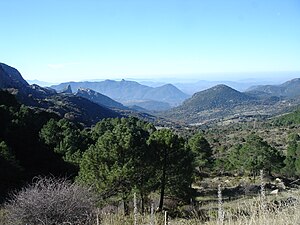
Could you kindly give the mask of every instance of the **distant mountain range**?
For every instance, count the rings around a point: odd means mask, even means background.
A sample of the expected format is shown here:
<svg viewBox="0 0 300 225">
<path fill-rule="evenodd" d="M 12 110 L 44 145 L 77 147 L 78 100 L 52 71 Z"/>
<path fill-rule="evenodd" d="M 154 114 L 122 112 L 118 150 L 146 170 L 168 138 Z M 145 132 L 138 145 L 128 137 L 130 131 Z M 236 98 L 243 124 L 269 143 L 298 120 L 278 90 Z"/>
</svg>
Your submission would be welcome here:
<svg viewBox="0 0 300 225">
<path fill-rule="evenodd" d="M 184 101 L 182 105 L 178 106 L 160 114 L 160 115 L 174 120 L 181 121 L 191 124 L 199 124 L 221 120 L 228 120 L 234 118 L 242 118 L 244 117 L 261 115 L 266 116 L 271 116 L 291 110 L 300 105 L 300 79 L 294 79 L 279 85 L 269 85 L 254 87 L 245 92 L 240 92 L 225 85 L 218 85 L 203 91 L 197 92 L 190 98 Z"/>
<path fill-rule="evenodd" d="M 16 69 L 4 64 L 0 64 L 0 88 L 7 90 L 11 93 L 15 94 L 21 103 L 29 106 L 41 108 L 47 111 L 53 112 L 61 116 L 90 125 L 102 118 L 133 115 L 139 117 L 155 120 L 154 116 L 149 115 L 149 112 L 161 117 L 191 124 L 201 124 L 216 121 L 230 120 L 233 118 L 242 119 L 250 116 L 271 116 L 290 111 L 300 105 L 300 79 L 298 78 L 289 81 L 279 85 L 262 85 L 250 87 L 246 91 L 241 92 L 223 84 L 214 86 L 208 89 L 197 92 L 190 97 L 171 84 L 167 84 L 156 87 L 151 87 L 132 81 L 127 81 L 123 80 L 119 81 L 108 80 L 97 82 L 68 82 L 46 88 L 35 84 L 30 85 L 23 79 L 21 75 Z M 167 111 L 158 112 L 163 110 Z"/>
<path fill-rule="evenodd" d="M 144 103 L 151 100 L 153 104 L 157 103 L 156 109 L 160 109 L 159 105 L 163 105 L 163 108 L 168 108 L 180 105 L 183 101 L 190 96 L 181 91 L 173 85 L 169 84 L 157 87 L 151 87 L 144 85 L 137 83 L 139 82 L 122 80 L 121 81 L 105 80 L 106 81 L 94 82 L 69 82 L 56 85 L 50 87 L 58 91 L 59 91 L 70 85 L 72 89 L 76 92 L 79 88 L 90 89 L 107 96 L 115 100 L 124 104 L 128 104 L 135 105 L 141 107 L 147 107 Z M 152 108 L 145 108 L 148 110 L 152 110 Z M 167 107 L 166 103 L 169 105 Z"/>
<path fill-rule="evenodd" d="M 247 91 L 248 93 L 253 94 L 259 96 L 272 96 L 288 98 L 300 97 L 300 78 L 296 78 L 279 85 L 263 85 L 250 87 Z"/>
<path fill-rule="evenodd" d="M 26 80 L 28 83 L 32 85 L 33 84 L 40 85 L 38 86 L 45 87 L 57 84 L 58 83 L 54 83 L 42 81 L 36 79 L 34 80 Z"/>
</svg>

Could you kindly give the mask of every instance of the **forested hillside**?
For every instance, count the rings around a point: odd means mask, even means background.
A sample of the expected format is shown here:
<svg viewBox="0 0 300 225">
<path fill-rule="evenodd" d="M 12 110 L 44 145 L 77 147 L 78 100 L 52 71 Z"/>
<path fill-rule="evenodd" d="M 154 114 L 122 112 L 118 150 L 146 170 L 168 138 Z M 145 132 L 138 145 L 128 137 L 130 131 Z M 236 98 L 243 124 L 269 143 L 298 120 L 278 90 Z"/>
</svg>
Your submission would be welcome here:
<svg viewBox="0 0 300 225">
<path fill-rule="evenodd" d="M 248 89 L 248 92 L 251 93 L 258 93 L 265 94 L 270 96 L 283 97 L 290 98 L 299 97 L 300 95 L 300 78 L 296 78 L 279 85 L 267 85 L 255 86 Z"/>
<path fill-rule="evenodd" d="M 16 209 L 24 210 L 23 197 L 8 202 L 9 192 L 27 187 L 29 192 L 38 189 L 61 193 L 57 190 L 48 189 L 61 185 L 68 190 L 80 190 L 84 193 L 93 193 L 94 201 L 87 203 L 90 210 L 94 210 L 94 203 L 102 209 L 113 208 L 122 209 L 126 219 L 130 215 L 133 196 L 139 199 L 140 213 L 144 215 L 154 203 L 159 213 L 167 208 L 174 218 L 183 217 L 187 214 L 191 215 L 191 210 L 184 211 L 181 207 L 190 204 L 194 211 L 207 217 L 209 214 L 205 208 L 211 203 L 206 198 L 215 198 L 213 193 L 217 193 L 218 181 L 229 189 L 223 194 L 230 199 L 233 197 L 238 199 L 245 194 L 254 194 L 258 187 L 256 180 L 265 172 L 269 183 L 269 190 L 277 189 L 282 191 L 296 185 L 300 174 L 300 147 L 299 110 L 278 116 L 252 114 L 244 117 L 232 114 L 238 109 L 244 112 L 248 110 L 258 110 L 257 106 L 279 109 L 292 102 L 297 106 L 297 100 L 282 101 L 278 98 L 257 96 L 239 92 L 225 85 L 220 85 L 195 94 L 172 112 L 188 119 L 197 120 L 200 112 L 210 113 L 215 119 L 210 123 L 192 126 L 182 123 L 169 122 L 164 119 L 141 113 L 136 113 L 141 119 L 129 116 L 133 113 L 121 104 L 92 90 L 79 90 L 75 96 L 69 86 L 61 93 L 24 82 L 18 71 L 5 65 L 1 65 L 2 84 L 3 88 L 0 92 L 0 177 L 2 181 L 0 185 L 0 200 L 6 203 L 4 209 L 11 216 L 9 220 L 14 221 L 13 213 L 21 214 Z M 39 201 L 27 207 L 37 207 L 33 212 L 43 207 Z M 25 216 L 24 222 L 37 223 L 33 215 L 30 220 Z M 87 199 L 79 194 L 76 201 L 83 202 Z M 273 183 L 275 177 L 279 177 L 285 182 Z M 236 116 L 227 120 L 216 119 L 225 116 Z M 167 86 L 162 89 L 172 92 L 173 86 Z M 72 207 L 75 197 L 66 200 Z M 68 181 L 55 180 L 66 176 Z M 33 181 L 32 187 L 25 185 Z M 150 123 L 150 118 L 157 125 Z M 18 205 L 11 205 L 13 201 Z M 50 218 L 55 219 L 51 213 Z"/>
<path fill-rule="evenodd" d="M 43 126 L 51 119 L 58 119 L 57 115 L 36 109 L 32 109 L 18 103 L 13 95 L 6 92 L 0 91 L 0 122 L 1 126 L 0 133 L 0 157 L 1 161 L 0 165 L 1 181 L 0 187 L 1 199 L 6 196 L 7 192 L 20 187 L 30 180 L 35 176 L 42 175 L 69 176 L 75 172 L 76 168 L 63 160 L 63 159 L 41 141 L 39 134 Z"/>
<path fill-rule="evenodd" d="M 130 214 L 130 201 L 133 193 L 137 193 L 141 203 L 141 210 L 146 212 L 149 207 L 149 199 L 156 202 L 159 211 L 169 206 L 170 199 L 177 206 L 188 203 L 192 198 L 195 202 L 207 192 L 201 188 L 205 179 L 221 178 L 225 173 L 228 179 L 243 179 L 251 176 L 255 181 L 262 170 L 271 177 L 284 177 L 284 179 L 294 179 L 300 177 L 300 160 L 298 152 L 300 144 L 299 131 L 299 124 L 297 119 L 298 111 L 294 113 L 267 121 L 261 120 L 255 123 L 249 122 L 238 123 L 222 126 L 209 127 L 203 130 L 197 129 L 183 130 L 157 129 L 154 125 L 132 117 L 128 118 L 103 119 L 94 126 L 85 128 L 80 125 L 59 117 L 58 115 L 22 105 L 8 92 L 0 91 L 0 117 L 1 123 L 0 140 L 1 180 L 1 197 L 4 202 L 10 191 L 20 188 L 36 176 L 68 177 L 71 181 L 84 186 L 92 188 L 98 197 L 98 204 L 102 207 L 122 202 L 125 215 Z M 173 205 L 172 210 L 178 216 L 182 216 L 182 211 L 176 211 Z M 215 183 L 211 181 L 210 188 L 216 188 Z"/>
<path fill-rule="evenodd" d="M 89 126 L 95 123 L 99 120 L 103 118 L 117 117 L 121 115 L 120 114 L 104 106 L 105 104 L 101 105 L 97 104 L 86 99 L 86 98 L 74 96 L 73 94 L 65 93 L 57 93 L 54 89 L 46 88 L 41 87 L 37 85 L 30 85 L 25 81 L 21 75 L 18 70 L 5 64 L 1 63 L 0 66 L 0 88 L 9 92 L 15 95 L 19 102 L 27 106 L 39 108 L 51 113 L 56 113 L 58 116 L 67 118 L 67 119 L 81 123 Z"/>
<path fill-rule="evenodd" d="M 245 92 L 240 92 L 225 85 L 218 85 L 206 90 L 195 93 L 192 97 L 186 100 L 179 106 L 158 114 L 173 120 L 195 125 L 206 124 L 212 124 L 218 121 L 229 121 L 236 118 L 259 117 L 261 116 L 270 117 L 292 111 L 300 104 L 300 100 L 298 96 L 293 95 L 289 96 L 274 95 L 266 91 L 260 91 L 256 90 Z M 294 93 L 298 91 L 294 80 L 293 80 L 282 85 L 280 85 L 286 87 L 285 92 Z M 285 84 L 290 84 L 287 88 Z"/>
<path fill-rule="evenodd" d="M 276 125 L 287 126 L 298 126 L 300 123 L 300 109 L 297 110 L 293 112 L 279 117 L 273 120 Z"/>
</svg>

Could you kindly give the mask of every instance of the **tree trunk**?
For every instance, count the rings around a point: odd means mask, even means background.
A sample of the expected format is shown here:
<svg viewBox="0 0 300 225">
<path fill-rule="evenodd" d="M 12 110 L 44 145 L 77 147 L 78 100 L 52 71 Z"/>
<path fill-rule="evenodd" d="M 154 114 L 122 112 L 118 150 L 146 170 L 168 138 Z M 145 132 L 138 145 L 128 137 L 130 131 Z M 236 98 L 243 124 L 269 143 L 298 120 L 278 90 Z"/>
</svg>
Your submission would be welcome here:
<svg viewBox="0 0 300 225">
<path fill-rule="evenodd" d="M 125 216 L 129 215 L 129 209 L 128 200 L 124 199 L 123 200 L 124 214 Z"/>
<path fill-rule="evenodd" d="M 141 211 L 143 215 L 145 211 L 145 198 L 143 194 L 141 192 Z"/>
<path fill-rule="evenodd" d="M 160 200 L 159 204 L 158 211 L 162 211 L 163 207 L 164 197 L 165 190 L 166 176 L 167 159 L 166 149 L 165 151 L 164 149 L 165 153 L 164 151 L 163 167 L 163 172 L 161 180 L 161 185 Z"/>
</svg>

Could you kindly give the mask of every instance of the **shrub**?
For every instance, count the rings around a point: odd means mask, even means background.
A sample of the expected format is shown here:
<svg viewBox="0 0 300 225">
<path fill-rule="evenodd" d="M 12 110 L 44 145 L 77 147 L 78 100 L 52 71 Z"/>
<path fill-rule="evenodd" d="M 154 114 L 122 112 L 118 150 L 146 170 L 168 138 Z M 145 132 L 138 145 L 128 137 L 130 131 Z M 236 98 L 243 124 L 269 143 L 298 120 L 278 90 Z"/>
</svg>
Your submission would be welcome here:
<svg viewBox="0 0 300 225">
<path fill-rule="evenodd" d="M 83 187 L 64 179 L 46 178 L 37 178 L 35 182 L 16 193 L 12 194 L 11 198 L 5 206 L 7 213 L 7 218 L 8 224 L 18 225 L 19 224 L 33 224 L 54 225 L 61 224 L 84 225 L 93 224 L 93 214 L 95 207 L 95 197 L 91 191 Z"/>
</svg>

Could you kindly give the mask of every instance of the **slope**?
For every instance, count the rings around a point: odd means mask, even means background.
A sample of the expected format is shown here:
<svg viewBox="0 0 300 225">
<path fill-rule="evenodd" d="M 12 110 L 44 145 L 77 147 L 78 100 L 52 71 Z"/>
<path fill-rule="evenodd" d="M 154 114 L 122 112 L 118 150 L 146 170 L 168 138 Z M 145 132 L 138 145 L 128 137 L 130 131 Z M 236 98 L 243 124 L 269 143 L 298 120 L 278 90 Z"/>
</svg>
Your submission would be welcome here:
<svg viewBox="0 0 300 225">
<path fill-rule="evenodd" d="M 252 97 L 240 92 L 233 89 L 225 85 L 218 85 L 209 89 L 199 92 L 195 93 L 192 97 L 184 101 L 182 105 L 179 106 L 168 111 L 162 115 L 166 117 L 171 118 L 174 120 L 180 120 L 189 123 L 198 123 L 209 120 L 222 118 L 235 113 L 233 111 L 236 107 L 247 106 L 256 104 L 256 98 Z"/>
<path fill-rule="evenodd" d="M 119 114 L 103 106 L 101 106 L 86 99 L 81 97 L 77 97 L 71 94 L 58 94 L 55 90 L 47 88 L 43 88 L 37 85 L 30 85 L 24 80 L 22 76 L 17 69 L 11 67 L 2 63 L 0 65 L 0 89 L 8 90 L 11 94 L 12 92 L 22 104 L 33 107 L 41 108 L 47 111 L 53 112 L 57 114 L 62 117 L 89 125 L 93 124 L 103 118 L 114 117 L 120 116 Z"/>
<path fill-rule="evenodd" d="M 100 105 L 102 105 L 109 108 L 125 109 L 127 107 L 125 107 L 120 103 L 110 98 L 95 91 L 90 89 L 79 88 L 75 94 L 76 96 L 80 96 Z"/>
<path fill-rule="evenodd" d="M 248 89 L 247 92 L 251 94 L 255 94 L 259 96 L 263 96 L 263 95 L 280 97 L 293 98 L 300 96 L 300 78 L 296 78 L 279 85 L 267 85 L 255 86 Z"/>
</svg>

